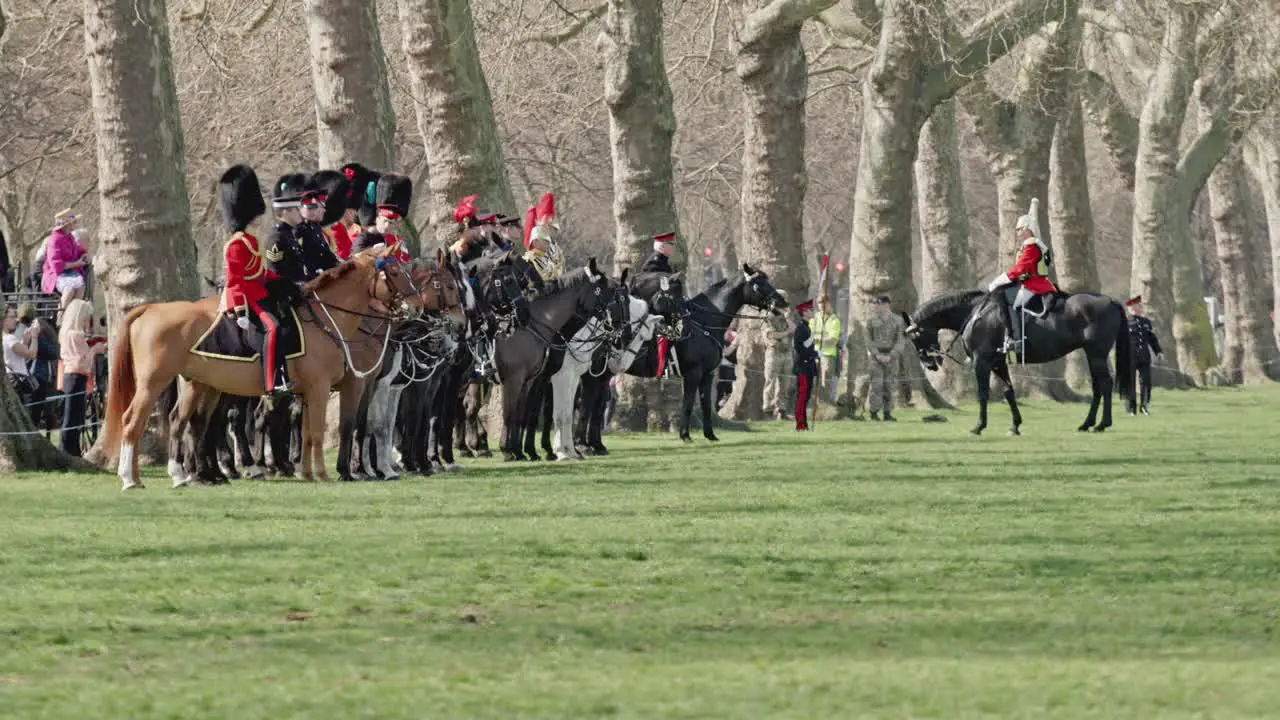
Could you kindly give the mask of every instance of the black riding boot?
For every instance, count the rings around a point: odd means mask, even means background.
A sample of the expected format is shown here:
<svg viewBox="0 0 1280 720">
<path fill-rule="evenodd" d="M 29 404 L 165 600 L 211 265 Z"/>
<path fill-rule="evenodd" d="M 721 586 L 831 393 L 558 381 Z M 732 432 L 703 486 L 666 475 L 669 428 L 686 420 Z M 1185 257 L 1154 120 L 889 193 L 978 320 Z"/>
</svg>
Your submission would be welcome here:
<svg viewBox="0 0 1280 720">
<path fill-rule="evenodd" d="M 1017 342 L 1019 339 L 1016 333 L 1013 315 L 1014 310 L 1011 303 L 1006 296 L 1002 294 L 1001 301 L 1001 306 L 1003 313 L 1003 317 L 1005 324 L 1006 336 L 1005 351 L 1008 352 L 1017 348 Z"/>
</svg>

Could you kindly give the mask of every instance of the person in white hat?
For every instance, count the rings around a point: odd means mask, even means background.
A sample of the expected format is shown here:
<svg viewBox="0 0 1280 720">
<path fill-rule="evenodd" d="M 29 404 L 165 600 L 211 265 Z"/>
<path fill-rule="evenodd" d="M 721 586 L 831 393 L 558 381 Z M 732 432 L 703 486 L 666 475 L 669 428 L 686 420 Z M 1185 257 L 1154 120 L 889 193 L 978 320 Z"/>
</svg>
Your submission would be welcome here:
<svg viewBox="0 0 1280 720">
<path fill-rule="evenodd" d="M 1032 298 L 1056 293 L 1057 289 L 1047 277 L 1052 259 L 1051 251 L 1041 238 L 1038 223 L 1039 199 L 1032 199 L 1029 213 L 1018 218 L 1015 229 L 1021 248 L 1017 261 L 1010 270 L 997 276 L 988 286 L 988 292 L 994 293 L 1011 284 L 1020 284 L 1011 308 L 1002 291 L 999 296 L 1006 326 L 1006 334 L 1003 352 L 1012 352 L 1021 348 L 1022 338 L 1017 335 L 1012 313 L 1016 311 L 1020 312 Z"/>
</svg>

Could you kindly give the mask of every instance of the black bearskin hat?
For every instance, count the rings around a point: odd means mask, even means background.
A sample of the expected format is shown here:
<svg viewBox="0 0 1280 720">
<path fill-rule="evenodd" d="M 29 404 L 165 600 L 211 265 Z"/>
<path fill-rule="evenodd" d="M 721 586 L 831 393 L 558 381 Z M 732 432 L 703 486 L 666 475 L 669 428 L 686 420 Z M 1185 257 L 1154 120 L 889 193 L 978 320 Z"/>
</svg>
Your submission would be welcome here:
<svg viewBox="0 0 1280 720">
<path fill-rule="evenodd" d="M 293 207 L 299 207 L 301 203 L 301 197 L 307 188 L 308 178 L 304 173 L 291 173 L 280 178 L 275 184 L 273 190 L 273 206 L 278 209 Z"/>
<path fill-rule="evenodd" d="M 380 178 L 377 185 L 377 206 L 379 210 L 385 209 L 393 211 L 402 218 L 408 217 L 411 204 L 413 187 L 411 179 L 403 175 L 388 173 Z"/>
<path fill-rule="evenodd" d="M 253 169 L 245 165 L 236 165 L 224 172 L 219 181 L 219 198 L 224 221 L 229 229 L 236 232 L 243 231 L 257 218 L 266 213 L 266 206 L 257 176 Z"/>
<path fill-rule="evenodd" d="M 349 185 L 348 195 L 346 199 L 346 208 L 358 211 L 364 203 L 364 194 L 370 182 L 376 182 L 376 175 L 366 167 L 358 163 L 350 163 L 343 166 L 341 170 Z"/>
<path fill-rule="evenodd" d="M 327 226 L 337 223 L 342 217 L 347 207 L 350 185 L 343 172 L 331 170 L 322 170 L 313 175 L 308 185 L 308 190 L 319 191 L 325 195 L 325 212 L 320 224 Z"/>
</svg>

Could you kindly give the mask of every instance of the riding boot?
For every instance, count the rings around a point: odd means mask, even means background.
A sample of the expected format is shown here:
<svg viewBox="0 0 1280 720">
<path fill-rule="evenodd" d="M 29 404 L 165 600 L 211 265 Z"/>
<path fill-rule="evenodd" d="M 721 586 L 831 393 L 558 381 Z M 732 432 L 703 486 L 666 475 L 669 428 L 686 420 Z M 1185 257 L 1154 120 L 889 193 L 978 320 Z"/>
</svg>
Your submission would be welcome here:
<svg viewBox="0 0 1280 720">
<path fill-rule="evenodd" d="M 1016 331 L 1013 316 L 1014 311 L 1011 304 L 1007 299 L 1003 299 L 1001 305 L 1006 332 L 1004 344 L 1002 348 L 1002 352 L 1007 353 L 1015 351 L 1017 347 L 1017 342 L 1018 338 L 1014 335 Z"/>
</svg>

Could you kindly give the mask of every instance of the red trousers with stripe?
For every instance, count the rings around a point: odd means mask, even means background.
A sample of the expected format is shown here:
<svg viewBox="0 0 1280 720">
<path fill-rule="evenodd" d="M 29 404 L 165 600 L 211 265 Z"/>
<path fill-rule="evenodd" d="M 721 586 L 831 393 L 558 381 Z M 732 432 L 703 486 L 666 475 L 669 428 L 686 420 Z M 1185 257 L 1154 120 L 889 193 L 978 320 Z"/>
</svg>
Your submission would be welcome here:
<svg viewBox="0 0 1280 720">
<path fill-rule="evenodd" d="M 812 390 L 813 384 L 813 380 L 812 376 L 806 373 L 800 373 L 797 377 L 798 387 L 796 408 L 795 412 L 796 428 L 799 431 L 806 431 L 809 429 L 807 419 L 807 415 L 808 405 Z"/>
<path fill-rule="evenodd" d="M 657 342 L 658 354 L 656 377 L 662 377 L 666 369 L 671 342 L 669 338 L 665 337 L 659 337 Z"/>
<path fill-rule="evenodd" d="M 257 315 L 266 331 L 266 338 L 263 351 L 263 364 L 265 375 L 265 386 L 266 392 L 270 392 L 276 387 L 275 383 L 278 331 L 279 327 L 275 318 L 255 302 L 249 301 L 248 306 Z"/>
</svg>

